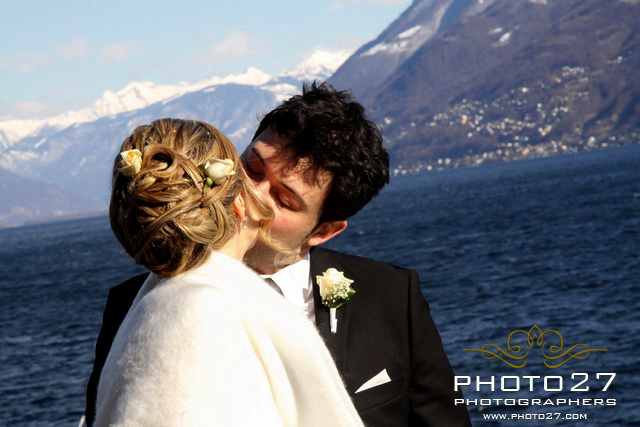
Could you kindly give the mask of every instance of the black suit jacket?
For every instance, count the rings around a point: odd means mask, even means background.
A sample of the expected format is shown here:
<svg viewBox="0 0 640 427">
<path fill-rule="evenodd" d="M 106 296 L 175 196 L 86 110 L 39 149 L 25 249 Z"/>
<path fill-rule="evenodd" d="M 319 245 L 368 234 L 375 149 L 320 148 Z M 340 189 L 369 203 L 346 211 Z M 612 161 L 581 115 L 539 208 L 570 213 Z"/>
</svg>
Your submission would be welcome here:
<svg viewBox="0 0 640 427">
<path fill-rule="evenodd" d="M 453 389 L 453 374 L 436 327 L 430 315 L 428 306 L 420 290 L 416 272 L 371 260 L 321 248 L 312 249 L 311 264 L 311 275 L 313 279 L 316 325 L 334 359 L 348 391 L 366 426 L 428 426 L 459 427 L 471 425 L 465 405 L 454 405 L 454 399 L 463 397 Z M 94 418 L 98 380 L 113 339 L 146 275 L 135 277 L 111 289 L 104 312 L 103 323 L 96 346 L 96 357 L 87 388 L 86 422 L 91 426 Z M 343 272 L 346 277 L 353 280 L 356 293 L 348 304 L 337 310 L 338 325 L 336 334 L 330 333 L 328 308 L 322 304 L 315 276 L 332 267 Z M 385 369 L 392 381 L 357 393 L 356 392 L 364 383 Z"/>
</svg>

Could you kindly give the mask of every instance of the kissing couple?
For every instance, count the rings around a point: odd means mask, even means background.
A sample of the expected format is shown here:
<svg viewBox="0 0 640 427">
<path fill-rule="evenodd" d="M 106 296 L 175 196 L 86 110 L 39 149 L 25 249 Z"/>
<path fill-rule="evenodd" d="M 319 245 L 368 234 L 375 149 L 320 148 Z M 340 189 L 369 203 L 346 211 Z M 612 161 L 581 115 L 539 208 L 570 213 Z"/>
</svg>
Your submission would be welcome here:
<svg viewBox="0 0 640 427">
<path fill-rule="evenodd" d="M 137 128 L 125 141 L 114 163 L 109 214 L 112 230 L 127 254 L 150 271 L 110 289 L 96 349 L 96 357 L 87 388 L 86 419 L 88 426 L 212 426 L 471 426 L 465 406 L 454 406 L 453 373 L 414 271 L 318 247 L 347 229 L 347 220 L 371 200 L 389 180 L 389 159 L 378 127 L 366 118 L 363 107 L 348 95 L 327 85 L 312 83 L 263 117 L 249 146 L 240 157 L 229 140 L 211 125 L 197 121 L 162 119 Z"/>
</svg>

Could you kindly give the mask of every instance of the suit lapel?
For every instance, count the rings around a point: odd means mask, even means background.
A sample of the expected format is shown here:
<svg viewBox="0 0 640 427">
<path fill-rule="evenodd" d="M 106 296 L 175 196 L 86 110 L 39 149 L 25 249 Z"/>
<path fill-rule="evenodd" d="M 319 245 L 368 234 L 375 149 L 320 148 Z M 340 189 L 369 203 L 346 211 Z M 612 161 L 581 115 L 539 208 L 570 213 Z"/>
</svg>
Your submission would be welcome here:
<svg viewBox="0 0 640 427">
<path fill-rule="evenodd" d="M 342 375 L 346 375 L 347 345 L 349 322 L 352 301 L 336 311 L 337 319 L 337 332 L 333 335 L 330 330 L 330 319 L 329 308 L 323 305 L 319 291 L 319 287 L 316 280 L 316 275 L 322 275 L 325 270 L 332 267 L 341 271 L 345 271 L 340 262 L 327 251 L 320 248 L 315 248 L 311 250 L 310 263 L 310 270 L 313 286 L 315 318 L 317 328 L 334 359 L 339 371 Z"/>
</svg>

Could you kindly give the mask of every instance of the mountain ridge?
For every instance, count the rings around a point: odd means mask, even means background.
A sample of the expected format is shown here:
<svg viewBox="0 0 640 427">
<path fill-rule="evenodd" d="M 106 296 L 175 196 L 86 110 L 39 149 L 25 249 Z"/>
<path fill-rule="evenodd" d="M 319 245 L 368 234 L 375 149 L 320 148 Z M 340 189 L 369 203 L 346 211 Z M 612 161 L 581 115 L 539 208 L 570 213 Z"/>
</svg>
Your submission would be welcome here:
<svg viewBox="0 0 640 427">
<path fill-rule="evenodd" d="M 165 102 L 188 93 L 195 92 L 211 86 L 226 84 L 243 84 L 253 86 L 263 86 L 275 81 L 290 79 L 296 81 L 318 77 L 328 77 L 349 55 L 347 51 L 335 50 L 315 49 L 298 64 L 275 77 L 270 75 L 255 67 L 248 67 L 243 73 L 226 75 L 222 77 L 214 76 L 193 83 L 181 82 L 174 84 L 159 84 L 149 81 L 133 81 L 116 91 L 106 90 L 91 106 L 65 112 L 56 116 L 39 119 L 0 118 L 0 148 L 5 149 L 27 137 L 36 135 L 46 128 L 50 132 L 59 131 L 75 124 L 91 122 L 101 118 L 144 108 L 157 102 Z"/>
<path fill-rule="evenodd" d="M 303 79 L 311 77 L 325 80 L 348 55 L 343 52 L 318 51 L 304 58 L 296 67 L 285 71 L 278 77 L 271 77 L 254 68 L 243 74 L 224 78 L 214 78 L 192 84 L 175 85 L 164 92 L 160 91 L 147 97 L 148 105 L 132 109 L 119 106 L 121 98 L 135 98 L 128 104 L 137 107 L 136 102 L 145 103 L 145 94 L 158 88 L 152 83 L 131 82 L 116 94 L 107 94 L 106 98 L 114 98 L 101 115 L 91 111 L 88 120 L 46 124 L 33 134 L 22 138 L 0 151 L 0 171 L 5 172 L 6 180 L 19 188 L 22 179 L 26 188 L 32 188 L 31 182 L 54 183 L 61 200 L 86 199 L 91 203 L 56 204 L 56 209 L 50 210 L 44 205 L 53 202 L 47 198 L 39 198 L 36 192 L 28 190 L 23 198 L 0 199 L 0 226 L 13 226 L 30 221 L 29 211 L 33 217 L 71 215 L 77 214 L 91 206 L 91 210 L 106 208 L 108 202 L 111 162 L 104 159 L 113 159 L 122 141 L 135 127 L 161 117 L 196 118 L 212 123 L 230 138 L 240 151 L 244 148 L 257 124 L 257 119 L 283 100 L 298 92 Z"/>
<path fill-rule="evenodd" d="M 640 0 L 416 0 L 375 39 L 362 46 L 344 61 L 344 57 L 331 61 L 321 54 L 308 56 L 300 66 L 255 85 L 233 83 L 215 84 L 157 102 L 133 111 L 123 112 L 65 128 L 44 127 L 36 134 L 23 139 L 0 153 L 0 168 L 39 182 L 55 181 L 64 191 L 77 191 L 104 207 L 110 169 L 103 159 L 112 158 L 122 139 L 138 125 L 160 117 L 195 117 L 215 124 L 236 143 L 240 150 L 246 145 L 257 122 L 256 118 L 299 90 L 301 81 L 331 76 L 328 81 L 338 89 L 350 89 L 366 109 L 370 118 L 381 125 L 395 174 L 443 169 L 583 151 L 640 142 L 640 82 L 636 77 L 640 64 L 640 34 L 635 25 L 640 12 Z M 0 126 L 0 145 L 9 138 Z M 130 92 L 146 89 L 132 85 Z"/>
<path fill-rule="evenodd" d="M 636 25 L 640 2 L 583 0 L 546 1 L 516 0 L 471 1 L 443 2 L 458 9 L 444 25 L 445 15 L 441 16 L 439 30 L 403 60 L 383 82 L 362 94 L 361 100 L 374 121 L 383 124 L 385 141 L 394 165 L 400 169 L 419 171 L 525 158 L 583 151 L 595 148 L 639 142 L 640 87 L 635 76 L 640 66 L 637 53 L 640 43 Z M 358 66 L 357 52 L 336 73 L 336 77 L 348 67 Z M 417 0 L 411 6 L 434 7 L 435 1 Z M 399 28 L 409 27 L 417 22 L 393 22 Z M 341 84 L 348 85 L 351 81 L 342 79 Z"/>
</svg>

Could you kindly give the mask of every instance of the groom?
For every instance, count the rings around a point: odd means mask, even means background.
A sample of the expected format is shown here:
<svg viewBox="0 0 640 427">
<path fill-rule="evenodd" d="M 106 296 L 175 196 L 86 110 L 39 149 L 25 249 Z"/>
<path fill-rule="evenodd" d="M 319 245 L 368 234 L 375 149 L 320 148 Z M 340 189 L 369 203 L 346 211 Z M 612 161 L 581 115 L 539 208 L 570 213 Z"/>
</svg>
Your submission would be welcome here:
<svg viewBox="0 0 640 427">
<path fill-rule="evenodd" d="M 416 272 L 362 258 L 316 247 L 346 230 L 348 218 L 357 212 L 376 195 L 389 180 L 388 155 L 382 146 L 382 138 L 376 125 L 366 119 L 363 108 L 345 93 L 314 83 L 266 115 L 260 123 L 253 140 L 242 155 L 244 169 L 275 212 L 271 232 L 274 239 L 286 246 L 294 255 L 286 260 L 263 245 L 257 245 L 247 254 L 245 261 L 264 277 L 272 280 L 285 297 L 300 308 L 316 325 L 334 359 L 348 391 L 366 426 L 471 426 L 466 409 L 453 403 L 459 396 L 453 389 L 453 374 L 427 304 L 421 293 Z M 93 422 L 98 379 L 114 337 L 146 275 L 133 278 L 111 289 L 105 309 L 103 324 L 96 346 L 96 358 L 87 389 L 87 422 L 90 427 Z M 351 301 L 337 311 L 337 332 L 332 334 L 329 327 L 329 309 L 323 305 L 315 278 L 329 268 L 335 268 L 353 281 L 356 292 Z"/>
</svg>

